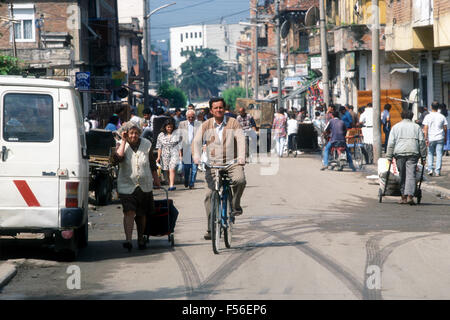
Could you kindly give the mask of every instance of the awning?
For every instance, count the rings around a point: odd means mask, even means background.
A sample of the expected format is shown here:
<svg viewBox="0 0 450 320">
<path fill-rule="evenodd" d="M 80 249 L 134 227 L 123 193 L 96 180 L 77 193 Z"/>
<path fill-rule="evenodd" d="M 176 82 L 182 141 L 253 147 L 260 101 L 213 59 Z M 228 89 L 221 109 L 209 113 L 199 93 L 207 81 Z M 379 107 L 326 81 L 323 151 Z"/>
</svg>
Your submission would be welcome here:
<svg viewBox="0 0 450 320">
<path fill-rule="evenodd" d="M 402 73 L 405 74 L 409 72 L 414 72 L 419 73 L 419 68 L 407 67 L 403 68 L 394 68 L 390 73 L 391 75 L 396 72 Z"/>
</svg>

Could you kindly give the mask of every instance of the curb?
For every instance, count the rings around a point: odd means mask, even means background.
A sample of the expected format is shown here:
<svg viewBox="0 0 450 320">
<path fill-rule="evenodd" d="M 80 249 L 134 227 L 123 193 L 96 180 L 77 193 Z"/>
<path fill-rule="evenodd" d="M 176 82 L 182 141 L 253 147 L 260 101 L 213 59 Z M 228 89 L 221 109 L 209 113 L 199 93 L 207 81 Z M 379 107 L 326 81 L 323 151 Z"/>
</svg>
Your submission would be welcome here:
<svg viewBox="0 0 450 320">
<path fill-rule="evenodd" d="M 17 268 L 14 264 L 7 262 L 6 263 L 0 264 L 0 290 L 10 282 L 14 277 L 17 273 Z"/>
</svg>

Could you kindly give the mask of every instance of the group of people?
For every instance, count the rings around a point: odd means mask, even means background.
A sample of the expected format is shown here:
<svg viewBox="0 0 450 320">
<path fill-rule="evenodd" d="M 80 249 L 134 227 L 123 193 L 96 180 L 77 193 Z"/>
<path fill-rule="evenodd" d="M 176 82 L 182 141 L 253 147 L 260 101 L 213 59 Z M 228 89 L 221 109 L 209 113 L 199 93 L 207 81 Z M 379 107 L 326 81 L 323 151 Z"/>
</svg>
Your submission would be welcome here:
<svg viewBox="0 0 450 320">
<path fill-rule="evenodd" d="M 385 138 L 384 149 L 386 158 L 390 161 L 395 157 L 400 176 L 402 197 L 400 203 L 414 204 L 414 197 L 416 185 L 415 174 L 417 162 L 421 159 L 426 168 L 428 176 L 440 176 L 442 167 L 442 156 L 450 150 L 450 130 L 448 126 L 449 117 L 446 105 L 434 101 L 431 106 L 431 113 L 424 107 L 419 108 L 420 115 L 416 121 L 412 121 L 414 114 L 411 110 L 403 110 L 401 114 L 402 121 L 392 126 L 390 104 L 385 105 L 381 114 L 381 124 Z M 324 118 L 325 126 L 324 131 L 330 138 L 323 151 L 323 165 L 321 170 L 326 170 L 328 166 L 328 155 L 333 143 L 343 143 L 346 147 L 347 158 L 350 168 L 355 171 L 350 151 L 346 144 L 347 131 L 352 128 L 361 128 L 365 151 L 368 155 L 369 163 L 373 162 L 373 108 L 371 103 L 366 106 L 358 109 L 358 113 L 353 112 L 353 108 L 347 105 L 339 107 L 339 113 L 334 105 L 330 105 L 325 116 L 316 111 L 316 118 Z"/>
<path fill-rule="evenodd" d="M 197 120 L 197 115 L 194 108 L 189 108 L 186 112 L 186 120 L 180 120 L 177 125 L 176 119 L 169 117 L 162 126 L 155 143 L 144 136 L 145 131 L 151 124 L 151 118 L 149 110 L 145 110 L 143 119 L 137 117 L 135 112 L 128 122 L 121 124 L 112 119 L 105 129 L 115 131 L 121 138 L 113 158 L 113 163 L 119 167 L 117 185 L 118 193 L 122 204 L 124 216 L 123 222 L 126 241 L 122 244 L 124 248 L 131 251 L 133 247 L 132 242 L 132 233 L 136 222 L 138 237 L 137 241 L 139 249 L 146 249 L 144 234 L 148 216 L 154 212 L 153 189 L 162 186 L 157 171 L 158 165 L 169 172 L 169 190 L 174 190 L 175 168 L 182 162 L 184 169 L 184 177 L 185 187 L 190 189 L 194 188 L 196 177 L 197 168 L 204 152 L 208 160 L 205 177 L 208 188 L 204 202 L 207 219 L 207 226 L 204 238 L 207 240 L 211 239 L 210 224 L 210 202 L 211 194 L 214 189 L 214 173 L 208 166 L 213 165 L 222 165 L 235 161 L 228 171 L 232 193 L 232 215 L 237 216 L 243 213 L 240 202 L 246 183 L 244 168 L 246 157 L 245 135 L 240 123 L 246 123 L 249 127 L 254 129 L 254 120 L 246 116 L 244 110 L 239 114 L 240 120 L 225 115 L 225 101 L 221 98 L 214 98 L 209 101 L 209 118 L 202 121 Z M 153 149 L 157 150 L 156 157 Z"/>
</svg>

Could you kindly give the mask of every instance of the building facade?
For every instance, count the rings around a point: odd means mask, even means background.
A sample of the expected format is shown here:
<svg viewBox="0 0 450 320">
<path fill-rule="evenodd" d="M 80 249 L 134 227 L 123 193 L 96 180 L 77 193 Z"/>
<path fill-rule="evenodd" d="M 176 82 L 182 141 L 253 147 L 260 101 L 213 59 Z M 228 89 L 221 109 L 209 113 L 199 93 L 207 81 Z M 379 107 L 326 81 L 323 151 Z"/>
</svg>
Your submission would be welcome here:
<svg viewBox="0 0 450 320">
<path fill-rule="evenodd" d="M 59 77 L 65 78 L 75 84 L 75 73 L 79 71 L 91 71 L 91 92 L 87 93 L 84 102 L 90 105 L 90 98 L 108 100 L 114 97 L 111 85 L 111 73 L 120 69 L 117 11 L 117 0 L 41 1 L 17 0 L 10 4 L 0 5 L 0 15 L 6 22 L 0 26 L 0 55 L 17 56 L 29 73 L 42 76 Z"/>
<path fill-rule="evenodd" d="M 182 54 L 186 51 L 194 51 L 205 48 L 216 50 L 217 56 L 224 61 L 236 65 L 237 50 L 235 44 L 240 39 L 240 35 L 244 27 L 238 24 L 214 24 L 208 25 L 193 25 L 181 27 L 170 28 L 170 46 L 171 68 L 179 74 L 181 73 L 180 66 L 185 60 Z"/>
</svg>

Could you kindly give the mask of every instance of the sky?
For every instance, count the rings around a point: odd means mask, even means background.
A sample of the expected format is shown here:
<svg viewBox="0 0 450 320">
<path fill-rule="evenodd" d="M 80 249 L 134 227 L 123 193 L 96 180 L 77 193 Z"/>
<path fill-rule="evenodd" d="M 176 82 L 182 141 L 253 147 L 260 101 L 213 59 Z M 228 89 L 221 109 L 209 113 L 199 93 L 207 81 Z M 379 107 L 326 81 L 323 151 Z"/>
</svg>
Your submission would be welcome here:
<svg viewBox="0 0 450 320">
<path fill-rule="evenodd" d="M 184 26 L 194 24 L 216 24 L 221 22 L 222 16 L 224 23 L 228 24 L 233 23 L 237 23 L 240 21 L 248 21 L 249 15 L 249 0 L 150 0 L 151 11 L 165 4 L 176 2 L 176 4 L 161 10 L 151 16 L 151 34 L 152 44 L 158 45 L 154 41 L 169 39 L 169 27 Z"/>
</svg>

